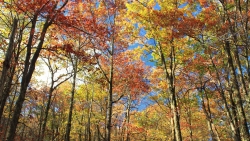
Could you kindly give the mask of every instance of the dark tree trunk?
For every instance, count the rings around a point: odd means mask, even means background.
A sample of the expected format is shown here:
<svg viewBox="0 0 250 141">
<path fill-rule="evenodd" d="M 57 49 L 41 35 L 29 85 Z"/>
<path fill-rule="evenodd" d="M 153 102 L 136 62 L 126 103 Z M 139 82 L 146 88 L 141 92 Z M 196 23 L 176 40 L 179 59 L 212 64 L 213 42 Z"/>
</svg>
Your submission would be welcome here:
<svg viewBox="0 0 250 141">
<path fill-rule="evenodd" d="M 71 128 L 72 116 L 74 104 L 74 97 L 75 93 L 76 81 L 77 70 L 78 60 L 75 56 L 74 58 L 72 57 L 71 56 L 71 60 L 73 67 L 73 81 L 71 93 L 70 106 L 67 125 L 66 129 L 65 140 L 66 141 L 70 141 L 70 134 Z"/>
<path fill-rule="evenodd" d="M 33 73 L 35 69 L 35 64 L 39 56 L 44 41 L 45 35 L 46 32 L 51 23 L 51 22 L 46 21 L 43 27 L 43 29 L 40 37 L 40 41 L 35 52 L 30 62 L 31 52 L 32 42 L 34 35 L 35 28 L 38 15 L 35 15 L 32 20 L 32 25 L 30 33 L 29 40 L 27 45 L 27 49 L 25 62 L 25 66 L 21 83 L 21 88 L 18 99 L 17 99 L 14 111 L 8 132 L 7 141 L 13 141 L 14 139 L 17 126 L 20 114 L 22 109 L 22 105 L 25 99 L 25 96 L 28 85 L 31 79 Z"/>
<path fill-rule="evenodd" d="M 13 56 L 13 52 L 15 44 L 14 42 L 16 34 L 18 23 L 18 21 L 15 17 L 12 26 L 12 30 L 9 39 L 9 43 L 7 51 L 5 57 L 5 61 L 4 59 L 3 65 L 0 82 L 0 122 L 2 117 L 3 111 L 7 97 L 9 96 L 9 93 L 7 92 L 10 88 L 13 76 L 13 74 L 15 73 L 8 73 L 12 67 L 13 69 L 12 63 L 11 65 L 12 59 L 11 59 Z M 11 74 L 12 76 L 10 76 Z"/>
<path fill-rule="evenodd" d="M 233 61 L 231 54 L 229 41 L 226 41 L 225 44 L 225 50 L 227 54 L 229 66 L 230 68 L 230 73 L 232 77 L 232 81 L 233 91 L 235 94 L 235 98 L 234 98 L 238 115 L 239 115 L 238 118 L 240 122 L 239 127 L 241 131 L 242 135 L 242 139 L 244 140 L 248 140 L 249 138 L 249 132 L 246 118 L 245 113 L 243 106 L 242 97 L 241 95 L 239 83 L 238 83 L 236 71 L 234 66 Z"/>
<path fill-rule="evenodd" d="M 107 130 L 106 134 L 107 132 L 106 138 L 107 136 L 106 140 L 109 141 L 111 140 L 111 135 L 112 121 L 112 117 L 113 101 L 113 89 L 112 91 L 113 87 L 113 55 L 111 58 L 110 72 L 109 87 L 108 103 L 108 105 L 107 109 L 108 107 L 107 111 L 108 109 L 107 114 Z"/>
</svg>

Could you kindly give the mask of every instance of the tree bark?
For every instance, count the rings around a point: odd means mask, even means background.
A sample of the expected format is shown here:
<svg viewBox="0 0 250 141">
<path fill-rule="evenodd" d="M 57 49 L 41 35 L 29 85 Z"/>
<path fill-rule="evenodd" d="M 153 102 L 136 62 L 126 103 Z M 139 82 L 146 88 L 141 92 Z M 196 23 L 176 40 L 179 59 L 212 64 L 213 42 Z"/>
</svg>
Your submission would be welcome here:
<svg viewBox="0 0 250 141">
<path fill-rule="evenodd" d="M 126 117 L 126 141 L 130 141 L 130 133 L 127 131 L 129 131 L 130 117 L 131 104 L 132 100 L 131 101 L 131 96 L 129 93 L 128 98 L 127 108 Z"/>
<path fill-rule="evenodd" d="M 113 69 L 114 71 L 113 63 L 114 47 L 114 39 L 113 39 L 111 47 L 111 51 L 110 62 L 111 62 L 110 66 L 110 70 L 109 85 L 108 103 L 107 116 L 107 125 L 106 129 L 107 129 L 106 141 L 110 141 L 111 140 L 111 136 L 112 122 L 112 117 L 113 101 L 113 72 L 114 74 Z"/>
<path fill-rule="evenodd" d="M 32 43 L 32 39 L 33 41 L 35 31 L 36 23 L 38 15 L 34 15 L 33 19 L 32 20 L 32 25 L 30 33 L 29 40 L 27 45 L 27 49 L 25 63 L 25 67 L 23 73 L 21 84 L 20 92 L 16 104 L 12 118 L 9 130 L 8 129 L 8 134 L 7 141 L 13 141 L 15 136 L 16 129 L 18 122 L 19 117 L 22 109 L 22 105 L 25 99 L 25 95 L 27 90 L 28 85 L 31 79 L 33 73 L 35 69 L 35 64 L 39 56 L 40 52 L 41 51 L 45 36 L 45 34 L 48 28 L 51 24 L 53 22 L 49 22 L 47 19 L 43 27 L 40 38 L 40 41 L 36 49 L 35 53 L 32 58 L 30 63 L 31 53 Z"/>
<path fill-rule="evenodd" d="M 201 98 L 202 103 L 203 111 L 206 116 L 206 120 L 207 120 L 208 127 L 211 137 L 212 140 L 215 141 L 220 141 L 219 135 L 218 134 L 216 129 L 215 131 L 214 127 L 213 129 L 214 125 L 212 118 L 212 112 L 211 114 L 209 99 L 205 90 L 205 84 L 204 84 L 201 82 L 202 89 L 201 87 L 199 90 L 202 95 Z M 207 103 L 205 106 L 204 97 L 207 102 Z"/>
<path fill-rule="evenodd" d="M 165 71 L 166 79 L 167 83 L 169 88 L 168 88 L 171 95 L 171 109 L 173 113 L 173 119 L 175 136 L 175 140 L 178 141 L 182 141 L 182 138 L 180 126 L 179 114 L 177 106 L 177 100 L 175 92 L 175 58 L 175 51 L 171 41 L 171 45 L 170 60 L 170 65 L 169 70 L 170 68 L 170 73 L 168 72 L 166 60 L 165 61 L 165 56 L 162 49 L 161 45 L 159 42 L 159 47 L 160 55 L 163 65 Z"/>
<path fill-rule="evenodd" d="M 35 51 L 32 58 L 31 57 L 32 44 L 34 37 L 36 29 L 36 25 L 38 17 L 41 11 L 48 3 L 49 1 L 41 7 L 41 9 L 37 10 L 34 14 L 32 19 L 31 20 L 31 27 L 27 46 L 26 47 L 26 55 L 24 65 L 24 69 L 22 78 L 20 91 L 18 99 L 17 99 L 14 111 L 8 132 L 8 135 L 6 141 L 13 141 L 15 137 L 15 134 L 20 114 L 21 114 L 22 106 L 25 99 L 27 88 L 32 76 L 35 69 L 36 62 L 42 49 L 42 48 L 47 30 L 52 23 L 56 17 L 58 13 L 68 2 L 68 0 L 66 0 L 66 1 L 62 3 L 61 7 L 57 7 L 57 3 L 54 4 L 53 11 L 55 12 L 53 16 L 48 16 L 43 26 L 40 37 L 39 38 L 39 42 Z"/>
<path fill-rule="evenodd" d="M 70 134 L 71 128 L 72 116 L 74 104 L 74 97 L 75 93 L 76 81 L 77 72 L 78 60 L 75 56 L 73 61 L 73 57 L 71 57 L 71 61 L 73 66 L 73 80 L 71 93 L 70 106 L 67 125 L 66 129 L 65 140 L 66 141 L 70 141 Z"/>
<path fill-rule="evenodd" d="M 239 124 L 239 127 L 241 131 L 242 135 L 242 139 L 244 140 L 248 140 L 249 138 L 249 132 L 246 118 L 245 113 L 243 106 L 242 97 L 240 92 L 240 88 L 239 84 L 237 80 L 237 76 L 236 71 L 234 66 L 233 61 L 231 54 L 229 41 L 226 41 L 225 44 L 225 50 L 227 54 L 229 66 L 230 68 L 230 73 L 232 77 L 232 81 L 233 89 L 235 94 L 235 98 L 234 98 L 238 114 L 239 115 L 238 118 L 241 124 Z"/>
<path fill-rule="evenodd" d="M 16 34 L 18 24 L 18 20 L 15 18 L 14 17 L 12 28 L 11 35 L 10 33 L 8 48 L 6 53 L 4 63 L 3 61 L 3 66 L 1 75 L 0 84 L 0 122 L 2 116 L 4 107 L 6 100 L 9 95 L 10 94 L 6 92 L 9 88 L 10 90 L 10 85 L 12 81 L 10 79 L 14 77 L 9 75 L 13 75 L 13 73 L 8 74 L 8 70 L 9 72 L 11 67 L 12 68 L 11 59 L 13 56 L 13 52 L 15 44 L 14 42 Z M 9 77 L 9 79 L 7 78 Z"/>
<path fill-rule="evenodd" d="M 231 111 L 233 112 L 230 112 L 230 110 L 229 104 L 226 97 L 225 91 L 222 85 L 222 82 L 221 82 L 219 73 L 217 68 L 213 60 L 211 55 L 209 56 L 212 63 L 212 65 L 216 72 L 216 77 L 218 85 L 216 85 L 216 87 L 219 91 L 219 93 L 222 99 L 223 103 L 225 107 L 227 116 L 228 116 L 231 129 L 232 132 L 235 139 L 236 140 L 240 140 L 240 134 L 237 122 L 236 111 L 234 104 L 234 101 L 233 103 L 231 96 L 232 98 L 232 94 L 230 90 L 229 92 L 230 100 L 232 102 L 229 102 L 233 105 L 232 107 L 233 109 Z M 228 83 L 230 82 L 228 81 L 230 80 L 226 79 Z M 225 78 L 229 78 L 228 76 Z M 229 88 L 229 86 L 226 87 Z"/>
</svg>

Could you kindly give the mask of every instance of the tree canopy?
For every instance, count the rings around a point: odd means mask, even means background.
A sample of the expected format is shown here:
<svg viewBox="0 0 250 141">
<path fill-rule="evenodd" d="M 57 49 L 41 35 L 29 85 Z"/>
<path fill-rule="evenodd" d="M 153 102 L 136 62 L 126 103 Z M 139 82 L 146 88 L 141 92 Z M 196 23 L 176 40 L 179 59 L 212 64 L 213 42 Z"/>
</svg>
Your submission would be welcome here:
<svg viewBox="0 0 250 141">
<path fill-rule="evenodd" d="M 250 29 L 250 5 L 248 0 L 155 0 L 101 0 L 0 0 L 0 135 L 0 140 L 9 141 L 68 141 L 72 140 L 81 141 L 154 141 L 169 140 L 173 141 L 192 140 L 205 140 L 222 141 L 226 140 L 245 141 L 250 140 L 250 94 L 250 51 Z"/>
</svg>

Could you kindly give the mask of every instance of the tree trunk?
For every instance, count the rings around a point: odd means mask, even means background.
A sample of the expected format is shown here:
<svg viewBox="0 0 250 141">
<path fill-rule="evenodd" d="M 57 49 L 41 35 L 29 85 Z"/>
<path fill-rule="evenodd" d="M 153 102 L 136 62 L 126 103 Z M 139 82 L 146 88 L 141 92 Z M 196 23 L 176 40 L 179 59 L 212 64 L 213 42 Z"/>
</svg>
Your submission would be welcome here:
<svg viewBox="0 0 250 141">
<path fill-rule="evenodd" d="M 88 90 L 87 92 L 87 100 L 89 105 L 88 110 L 88 116 L 87 131 L 88 137 L 87 137 L 89 141 L 93 140 L 92 139 L 91 136 L 92 138 L 91 133 L 91 125 L 92 111 L 92 105 L 94 92 L 94 88 L 92 87 L 91 97 L 90 98 Z"/>
<path fill-rule="evenodd" d="M 226 40 L 224 49 L 227 55 L 227 58 L 230 69 L 230 77 L 232 77 L 232 83 L 233 93 L 235 94 L 234 99 L 236 106 L 239 121 L 239 125 L 240 131 L 242 136 L 240 137 L 244 140 L 249 140 L 250 135 L 248 127 L 248 125 L 245 113 L 243 106 L 243 102 L 241 94 L 241 89 L 246 96 L 246 99 L 249 103 L 249 99 L 246 85 L 243 73 L 239 56 L 239 50 L 238 43 L 241 42 L 238 37 L 237 35 L 237 31 L 239 27 L 240 28 L 244 31 L 244 28 L 248 30 L 248 25 L 244 25 L 246 26 L 245 28 L 243 23 L 241 23 L 244 26 L 242 27 L 239 26 L 241 25 L 237 23 L 239 22 L 233 22 L 238 20 L 238 18 L 243 19 L 242 14 L 241 1 L 239 0 L 235 1 L 234 6 L 236 7 L 234 10 L 235 14 L 232 18 L 229 14 L 229 11 L 227 7 L 225 2 L 221 0 L 222 1 L 220 1 L 223 7 L 226 20 L 229 24 L 229 30 L 231 33 L 232 40 L 234 44 L 235 48 L 233 51 L 234 51 L 234 58 L 232 57 L 230 45 L 229 40 Z M 246 39 L 246 44 L 248 44 L 248 34 L 245 35 Z M 245 4 L 249 4 L 247 0 Z M 248 57 L 247 55 L 246 61 L 248 61 Z M 239 77 L 239 81 L 238 83 L 237 77 Z M 234 65 L 234 61 L 235 61 L 236 67 Z M 223 19 L 223 22 L 225 22 L 225 19 Z M 246 51 L 248 47 L 246 45 Z M 248 31 L 246 30 L 245 30 L 246 33 Z M 237 67 L 237 71 L 236 73 L 236 69 Z M 248 7 L 248 5 L 245 6 Z M 249 21 L 245 22 L 248 23 L 248 22 Z"/>
<path fill-rule="evenodd" d="M 35 65 L 41 51 L 45 36 L 45 34 L 48 28 L 51 24 L 51 22 L 46 21 L 43 27 L 40 38 L 40 41 L 32 58 L 30 62 L 30 59 L 31 55 L 32 41 L 34 37 L 34 33 L 36 25 L 36 23 L 38 15 L 35 15 L 32 20 L 32 25 L 30 33 L 29 40 L 27 45 L 27 49 L 25 63 L 25 67 L 23 73 L 21 84 L 20 92 L 16 104 L 12 118 L 9 131 L 8 130 L 8 134 L 7 141 L 13 141 L 14 139 L 17 126 L 20 114 L 22 109 L 22 105 L 25 99 L 25 96 L 28 85 L 31 79 L 33 73 L 35 69 Z"/>
<path fill-rule="evenodd" d="M 65 140 L 66 141 L 70 141 L 70 136 L 71 126 L 72 116 L 74 104 L 74 97 L 75 93 L 76 81 L 77 72 L 78 60 L 75 56 L 73 61 L 73 57 L 71 57 L 71 61 L 73 66 L 73 80 L 71 93 L 70 106 L 67 125 L 66 129 Z"/>
<path fill-rule="evenodd" d="M 110 141 L 111 139 L 112 120 L 112 116 L 113 102 L 113 82 L 114 66 L 114 47 L 115 47 L 114 43 L 115 37 L 114 38 L 115 31 L 113 31 L 113 34 L 111 42 L 110 57 L 110 62 L 109 77 L 108 81 L 109 87 L 108 99 L 107 120 L 106 131 L 107 129 L 106 134 L 106 141 Z M 115 19 L 114 21 L 113 27 L 115 25 Z M 115 18 L 115 14 L 114 16 L 114 20 Z"/>
<path fill-rule="evenodd" d="M 129 93 L 128 98 L 127 108 L 126 117 L 126 141 L 130 141 L 129 125 L 130 123 L 130 117 L 131 103 L 131 96 Z"/>
<path fill-rule="evenodd" d="M 3 61 L 3 66 L 1 75 L 0 84 L 0 122 L 2 117 L 3 111 L 7 97 L 10 95 L 8 94 L 10 93 L 6 92 L 9 88 L 10 90 L 10 85 L 12 81 L 13 80 L 9 80 L 14 76 L 10 77 L 8 73 L 8 72 L 12 66 L 11 62 L 13 56 L 13 52 L 15 44 L 14 42 L 16 34 L 18 21 L 15 17 L 13 22 L 12 29 L 9 39 L 9 41 L 8 48 L 6 53 L 4 63 Z M 13 73 L 11 74 L 12 75 L 13 75 Z M 8 76 L 9 78 L 8 80 Z"/>
<path fill-rule="evenodd" d="M 208 130 L 209 130 L 212 141 L 220 141 L 220 139 L 217 132 L 215 131 L 214 130 L 214 124 L 212 120 L 212 115 L 211 113 L 209 100 L 207 94 L 205 90 L 205 84 L 204 84 L 201 82 L 202 89 L 201 87 L 199 90 L 202 95 L 201 96 L 202 105 L 204 114 L 206 115 L 206 118 L 208 126 Z M 207 103 L 205 106 L 204 97 L 207 102 Z"/>
<path fill-rule="evenodd" d="M 172 116 L 170 120 L 171 120 L 171 141 L 176 141 L 175 130 L 174 122 L 174 118 Z M 172 108 L 172 103 L 171 105 L 171 110 Z M 172 113 L 172 110 L 171 111 Z"/>
<path fill-rule="evenodd" d="M 113 100 L 113 68 L 114 70 L 113 65 L 113 53 L 114 45 L 112 45 L 111 57 L 110 61 L 111 59 L 110 70 L 109 86 L 108 102 L 107 117 L 107 128 L 106 126 L 107 130 L 106 141 L 110 141 L 111 140 L 111 136 L 112 122 L 112 116 Z"/>
<path fill-rule="evenodd" d="M 230 73 L 232 77 L 233 91 L 234 89 L 235 95 L 235 102 L 237 110 L 239 116 L 238 118 L 241 124 L 239 124 L 239 127 L 241 131 L 242 135 L 242 139 L 244 140 L 248 140 L 249 138 L 249 132 L 246 118 L 245 113 L 243 106 L 242 98 L 241 95 L 239 83 L 238 84 L 236 72 L 233 62 L 233 60 L 231 54 L 229 41 L 226 41 L 225 46 L 225 50 L 227 54 L 229 66 L 230 66 Z"/>
<path fill-rule="evenodd" d="M 52 96 L 55 89 L 70 78 L 72 77 L 70 76 L 68 77 L 63 80 L 57 84 L 55 86 L 55 82 L 59 81 L 59 79 L 54 80 L 55 72 L 58 70 L 53 70 L 52 66 L 50 62 L 50 55 L 48 58 L 48 63 L 45 64 L 48 66 L 48 67 L 51 73 L 51 83 L 49 91 L 49 95 L 47 103 L 45 108 L 44 117 L 42 125 L 41 133 L 39 133 L 39 137 L 38 141 L 42 141 L 44 137 L 45 133 L 46 123 L 47 125 L 48 116 L 49 112 L 52 99 Z"/>
<path fill-rule="evenodd" d="M 3 139 L 4 141 L 7 134 L 7 130 L 9 126 L 11 118 L 11 113 L 14 103 L 17 93 L 18 89 L 17 87 L 18 87 L 16 84 L 15 89 L 15 90 L 13 98 L 11 102 L 10 103 L 9 108 L 9 112 L 8 119 L 6 123 L 5 130 L 3 137 L 2 141 Z M 17 79 L 16 81 L 18 81 Z"/>
<path fill-rule="evenodd" d="M 175 137 L 176 141 L 182 141 L 182 138 L 180 126 L 179 114 L 177 106 L 177 100 L 175 92 L 175 51 L 171 41 L 171 48 L 170 57 L 170 65 L 169 70 L 170 68 L 170 73 L 168 72 L 167 65 L 165 58 L 165 56 L 162 49 L 161 45 L 159 42 L 159 47 L 160 55 L 163 65 L 165 71 L 166 79 L 169 89 L 171 96 L 171 109 L 173 113 L 173 118 L 175 133 Z"/>
<path fill-rule="evenodd" d="M 42 129 L 43 119 L 44 109 L 42 104 L 40 107 L 40 113 L 39 126 L 38 137 L 37 141 L 42 140 L 41 137 L 42 139 L 41 135 Z"/>
<path fill-rule="evenodd" d="M 45 108 L 44 115 L 44 120 L 42 114 L 41 117 L 43 119 L 42 122 L 41 135 L 39 132 L 39 137 L 38 141 L 42 141 L 44 138 L 46 125 L 48 117 L 50 107 L 51 103 L 52 95 L 54 89 L 53 88 L 54 83 L 52 79 L 51 86 L 49 92 L 49 96 L 48 101 Z M 53 75 L 52 76 L 53 78 Z"/>
<path fill-rule="evenodd" d="M 214 62 L 211 55 L 210 54 L 210 59 L 212 63 L 214 70 L 215 68 L 216 74 L 217 82 L 219 86 L 216 85 L 216 87 L 219 91 L 219 93 L 222 99 L 224 106 L 226 110 L 227 116 L 228 116 L 231 129 L 232 132 L 235 139 L 236 140 L 240 140 L 240 133 L 238 129 L 238 126 L 234 125 L 237 124 L 237 119 L 236 115 L 235 106 L 232 106 L 233 108 L 231 113 L 230 110 L 227 99 L 226 98 L 225 92 L 221 82 L 218 70 L 215 64 L 214 63 Z M 234 101 L 233 103 L 232 98 L 230 98 L 231 102 L 230 103 L 234 105 Z M 229 92 L 230 97 L 232 96 L 231 92 Z M 227 82 L 228 84 L 229 82 L 229 80 L 227 79 L 226 78 Z M 236 119 L 234 118 L 235 116 L 236 118 Z M 228 79 L 229 77 L 227 76 Z"/>
</svg>

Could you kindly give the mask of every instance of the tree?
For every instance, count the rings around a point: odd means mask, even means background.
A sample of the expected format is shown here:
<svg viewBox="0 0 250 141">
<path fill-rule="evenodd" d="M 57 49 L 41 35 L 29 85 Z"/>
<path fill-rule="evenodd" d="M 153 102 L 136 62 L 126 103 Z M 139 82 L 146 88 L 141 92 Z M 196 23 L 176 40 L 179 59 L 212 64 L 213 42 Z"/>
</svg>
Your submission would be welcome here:
<svg viewBox="0 0 250 141">
<path fill-rule="evenodd" d="M 26 53 L 26 57 L 24 65 L 23 76 L 21 81 L 21 85 L 20 92 L 12 118 L 8 134 L 7 140 L 10 141 L 14 140 L 15 134 L 16 129 L 24 100 L 25 100 L 25 96 L 29 82 L 30 82 L 32 75 L 35 69 L 35 64 L 42 48 L 46 32 L 49 27 L 54 21 L 57 16 L 61 11 L 68 1 L 63 2 L 62 6 L 57 7 L 57 3 L 52 2 L 48 2 L 44 3 L 44 1 L 41 1 L 41 3 L 35 3 L 31 2 L 29 3 L 25 1 L 23 2 L 26 3 L 31 7 L 28 8 L 33 8 L 35 9 L 30 9 L 30 13 L 32 13 L 33 14 L 31 18 L 31 28 L 28 42 L 26 48 L 27 48 Z M 39 39 L 40 41 L 38 44 L 33 56 L 31 58 L 31 53 L 32 49 L 34 36 L 36 28 L 37 20 L 39 16 L 39 15 L 43 13 L 45 9 L 48 10 L 47 13 L 45 22 L 41 31 Z M 22 11 L 24 7 L 17 7 L 18 9 L 16 10 Z M 18 4 L 23 1 L 18 1 L 17 6 Z M 35 6 L 39 6 L 36 9 Z"/>
<path fill-rule="evenodd" d="M 178 9 L 178 4 L 174 2 L 176 1 L 172 1 L 167 5 L 162 2 L 157 1 L 161 8 L 160 10 L 154 10 L 153 8 L 156 3 L 150 1 L 148 2 L 138 2 L 128 5 L 129 13 L 130 17 L 133 16 L 139 15 L 140 18 L 135 21 L 132 21 L 132 18 L 130 18 L 132 22 L 139 22 L 140 25 L 141 23 L 141 27 L 147 30 L 146 37 L 148 39 L 154 39 L 154 44 L 155 48 L 151 49 L 155 51 L 155 55 L 160 56 L 156 60 L 160 62 L 165 72 L 165 78 L 168 86 L 167 90 L 170 94 L 171 104 L 173 115 L 174 130 L 173 132 L 174 140 L 180 141 L 182 138 L 179 120 L 180 120 L 176 93 L 175 82 L 176 70 L 178 66 L 176 59 L 176 55 L 181 48 L 178 44 L 178 39 L 181 36 L 174 30 L 178 30 L 176 26 L 179 22 L 178 18 L 182 18 L 183 12 Z M 139 11 L 135 10 L 137 9 L 142 9 Z"/>
<path fill-rule="evenodd" d="M 41 140 L 43 140 L 45 134 L 45 130 L 47 122 L 49 112 L 52 100 L 52 97 L 53 93 L 56 89 L 59 86 L 66 81 L 72 77 L 72 75 L 69 71 L 68 73 L 67 67 L 66 69 L 67 73 L 63 74 L 59 74 L 58 78 L 57 76 L 56 78 L 56 74 L 59 70 L 60 72 L 59 66 L 56 65 L 55 62 L 53 62 L 51 58 L 52 58 L 52 53 L 51 55 L 48 51 L 47 54 L 45 52 L 44 61 L 48 68 L 51 74 L 51 76 L 50 87 L 48 91 L 48 95 L 49 95 L 47 103 L 45 107 L 44 115 L 44 119 L 42 115 L 41 118 L 41 128 L 38 137 Z M 58 56 L 54 56 L 59 58 L 59 54 Z"/>
<path fill-rule="evenodd" d="M 5 103 L 6 100 L 8 96 L 8 92 L 5 91 L 9 91 L 8 88 L 11 84 L 11 77 L 13 77 L 14 76 L 9 76 L 10 78 L 8 82 L 8 72 L 10 71 L 11 67 L 11 62 L 12 53 L 14 49 L 14 40 L 16 35 L 17 29 L 18 20 L 16 19 L 14 19 L 12 28 L 12 32 L 11 32 L 9 41 L 8 48 L 6 53 L 4 63 L 3 61 L 3 66 L 1 75 L 0 84 L 1 82 L 0 91 L 1 98 L 0 116 L 0 121 L 1 119 Z"/>
</svg>

